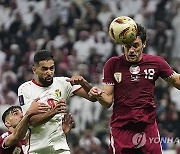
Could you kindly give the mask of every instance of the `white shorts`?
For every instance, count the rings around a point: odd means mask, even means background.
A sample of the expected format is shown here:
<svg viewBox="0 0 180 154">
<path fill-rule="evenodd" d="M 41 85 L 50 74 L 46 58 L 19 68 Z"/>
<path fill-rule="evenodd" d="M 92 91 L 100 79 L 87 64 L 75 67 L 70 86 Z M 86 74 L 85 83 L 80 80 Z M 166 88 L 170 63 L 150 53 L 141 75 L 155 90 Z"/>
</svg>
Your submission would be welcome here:
<svg viewBox="0 0 180 154">
<path fill-rule="evenodd" d="M 33 152 L 28 153 L 31 154 L 70 154 L 70 152 L 71 151 L 62 149 L 56 150 L 52 147 L 54 146 L 49 146 L 49 147 L 37 150 Z"/>
</svg>

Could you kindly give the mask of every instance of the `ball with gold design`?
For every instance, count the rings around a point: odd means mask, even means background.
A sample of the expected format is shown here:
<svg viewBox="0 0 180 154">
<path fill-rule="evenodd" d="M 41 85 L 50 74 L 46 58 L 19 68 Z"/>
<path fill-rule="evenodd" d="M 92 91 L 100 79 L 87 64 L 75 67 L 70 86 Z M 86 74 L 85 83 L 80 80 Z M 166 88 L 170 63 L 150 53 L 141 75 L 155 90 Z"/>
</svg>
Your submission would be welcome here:
<svg viewBox="0 0 180 154">
<path fill-rule="evenodd" d="M 127 16 L 121 16 L 116 18 L 111 22 L 111 23 L 109 27 L 109 33 L 110 37 L 114 42 L 122 45 L 129 44 L 134 43 L 132 42 L 136 39 L 137 31 L 137 25 L 135 21 L 131 18 Z"/>
</svg>

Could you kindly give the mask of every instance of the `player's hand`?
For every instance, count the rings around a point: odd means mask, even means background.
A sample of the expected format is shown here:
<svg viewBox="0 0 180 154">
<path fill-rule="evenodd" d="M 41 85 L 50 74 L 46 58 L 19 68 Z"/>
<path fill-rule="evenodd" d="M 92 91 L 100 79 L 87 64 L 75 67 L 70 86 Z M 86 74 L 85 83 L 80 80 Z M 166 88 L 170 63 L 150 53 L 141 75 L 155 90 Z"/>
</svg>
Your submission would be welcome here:
<svg viewBox="0 0 180 154">
<path fill-rule="evenodd" d="M 83 77 L 78 75 L 75 75 L 71 77 L 71 78 L 66 80 L 66 81 L 71 83 L 71 85 L 83 85 L 86 81 Z"/>
<path fill-rule="evenodd" d="M 70 113 L 66 113 L 63 118 L 62 121 L 62 128 L 65 134 L 67 135 L 70 131 L 72 128 L 74 124 L 74 122 L 71 114 Z"/>
<path fill-rule="evenodd" d="M 101 89 L 100 89 L 97 87 L 92 87 L 89 92 L 88 94 L 90 98 L 102 97 L 101 96 L 102 92 Z"/>
<path fill-rule="evenodd" d="M 66 113 L 67 109 L 66 103 L 64 99 L 60 99 L 58 103 L 56 104 L 54 108 L 52 108 L 52 109 L 54 113 L 55 114 L 62 113 Z"/>
<path fill-rule="evenodd" d="M 27 109 L 27 114 L 31 115 L 31 116 L 36 114 L 43 113 L 47 112 L 50 108 L 49 106 L 41 102 L 39 102 L 39 98 L 38 98 L 34 100 L 31 104 L 28 110 Z"/>
</svg>

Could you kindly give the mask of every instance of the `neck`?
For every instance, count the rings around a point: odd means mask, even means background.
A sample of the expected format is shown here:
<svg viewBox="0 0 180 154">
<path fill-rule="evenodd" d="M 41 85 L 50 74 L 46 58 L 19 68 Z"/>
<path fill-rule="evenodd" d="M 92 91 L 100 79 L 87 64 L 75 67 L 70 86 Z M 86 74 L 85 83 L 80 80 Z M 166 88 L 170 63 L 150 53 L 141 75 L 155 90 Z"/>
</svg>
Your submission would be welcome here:
<svg viewBox="0 0 180 154">
<path fill-rule="evenodd" d="M 41 84 L 37 76 L 34 76 L 33 79 L 36 83 L 41 85 Z"/>
<path fill-rule="evenodd" d="M 137 62 L 139 62 L 142 58 L 142 54 L 141 54 Z"/>
</svg>

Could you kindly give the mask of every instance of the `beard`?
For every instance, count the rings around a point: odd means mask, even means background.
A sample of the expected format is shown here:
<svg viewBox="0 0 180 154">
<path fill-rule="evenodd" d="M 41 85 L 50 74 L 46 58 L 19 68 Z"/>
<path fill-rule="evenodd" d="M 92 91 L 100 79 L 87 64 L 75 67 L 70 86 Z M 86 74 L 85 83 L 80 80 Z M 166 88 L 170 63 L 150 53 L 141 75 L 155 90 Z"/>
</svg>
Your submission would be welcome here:
<svg viewBox="0 0 180 154">
<path fill-rule="evenodd" d="M 53 82 L 53 78 L 52 76 L 52 80 L 48 81 L 48 79 L 47 81 L 45 77 L 45 79 L 41 77 L 39 77 L 39 81 L 42 85 L 43 87 L 47 87 L 51 85 Z"/>
</svg>

